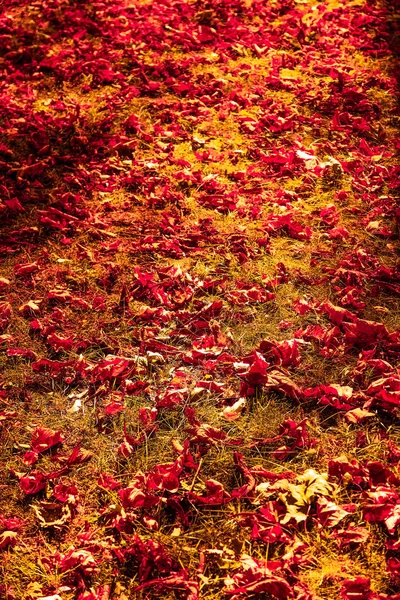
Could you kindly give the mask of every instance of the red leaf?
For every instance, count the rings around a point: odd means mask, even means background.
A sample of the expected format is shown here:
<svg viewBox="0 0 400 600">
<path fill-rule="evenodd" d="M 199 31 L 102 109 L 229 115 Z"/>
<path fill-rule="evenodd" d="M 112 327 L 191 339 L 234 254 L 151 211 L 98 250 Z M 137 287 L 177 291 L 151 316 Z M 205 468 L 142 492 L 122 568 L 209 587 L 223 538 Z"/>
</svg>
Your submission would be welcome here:
<svg viewBox="0 0 400 600">
<path fill-rule="evenodd" d="M 32 263 L 26 264 L 19 264 L 15 265 L 14 270 L 16 276 L 19 277 L 23 277 L 23 276 L 37 272 L 39 270 L 39 266 L 37 262 L 37 261 Z"/>
<path fill-rule="evenodd" d="M 186 600 L 199 600 L 199 587 L 197 581 L 190 579 L 188 573 L 185 571 L 181 571 L 166 578 L 159 578 L 151 580 L 135 588 L 135 593 L 136 593 L 143 589 L 150 587 L 160 591 L 171 589 L 176 591 L 183 590 L 185 593 Z"/>
<path fill-rule="evenodd" d="M 349 579 L 342 582 L 341 597 L 344 600 L 372 600 L 375 595 L 370 588 L 370 579 L 368 578 L 359 576 L 353 579 Z"/>
<path fill-rule="evenodd" d="M 5 530 L 0 535 L 0 549 L 5 549 L 10 547 L 14 547 L 17 543 L 19 534 L 17 532 L 13 531 L 9 531 Z"/>
<path fill-rule="evenodd" d="M 121 484 L 112 477 L 114 476 L 101 473 L 97 481 L 97 484 L 101 487 L 105 489 L 111 489 L 111 490 L 120 488 Z"/>
<path fill-rule="evenodd" d="M 64 440 L 60 430 L 56 431 L 43 427 L 39 427 L 35 429 L 32 435 L 31 443 L 31 447 L 34 452 L 40 453 L 45 451 L 56 445 L 61 444 Z"/>
<path fill-rule="evenodd" d="M 20 479 L 20 486 L 23 492 L 27 495 L 31 495 L 35 494 L 39 492 L 45 488 L 47 484 L 47 480 L 46 476 L 42 473 L 37 471 L 32 471 L 29 475 L 25 476 Z"/>
</svg>

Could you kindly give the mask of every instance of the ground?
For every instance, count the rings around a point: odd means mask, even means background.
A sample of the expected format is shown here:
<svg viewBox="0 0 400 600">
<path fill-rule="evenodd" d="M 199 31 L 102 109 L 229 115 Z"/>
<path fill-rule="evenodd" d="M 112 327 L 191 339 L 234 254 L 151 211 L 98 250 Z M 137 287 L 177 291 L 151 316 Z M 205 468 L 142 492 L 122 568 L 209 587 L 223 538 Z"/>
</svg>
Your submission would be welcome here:
<svg viewBox="0 0 400 600">
<path fill-rule="evenodd" d="M 4 0 L 0 20 L 0 304 L 0 559 L 2 600 L 295 599 L 383 600 L 400 598 L 400 446 L 399 177 L 398 36 L 396 4 L 369 0 L 94 0 L 86 3 L 72 0 Z"/>
</svg>

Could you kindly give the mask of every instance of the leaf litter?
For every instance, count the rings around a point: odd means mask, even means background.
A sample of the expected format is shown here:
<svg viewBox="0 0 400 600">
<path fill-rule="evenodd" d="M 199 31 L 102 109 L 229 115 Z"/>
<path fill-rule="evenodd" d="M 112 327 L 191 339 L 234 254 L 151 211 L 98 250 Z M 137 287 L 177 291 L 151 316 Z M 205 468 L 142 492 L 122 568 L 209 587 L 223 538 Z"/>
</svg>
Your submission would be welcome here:
<svg viewBox="0 0 400 600">
<path fill-rule="evenodd" d="M 399 205 L 396 4 L 363 0 L 275 0 L 118 1 L 6 0 L 0 18 L 1 95 L 0 124 L 0 427 L 3 479 L 0 488 L 0 598 L 7 600 L 93 600 L 242 598 L 380 600 L 400 598 L 400 436 L 399 313 L 400 271 L 398 261 Z"/>
</svg>

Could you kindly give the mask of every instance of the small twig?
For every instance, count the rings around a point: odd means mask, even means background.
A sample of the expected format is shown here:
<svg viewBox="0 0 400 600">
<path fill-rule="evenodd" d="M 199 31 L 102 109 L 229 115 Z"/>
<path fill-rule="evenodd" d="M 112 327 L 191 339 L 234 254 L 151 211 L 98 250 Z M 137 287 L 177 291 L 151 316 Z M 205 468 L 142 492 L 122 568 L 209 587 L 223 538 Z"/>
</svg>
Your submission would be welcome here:
<svg viewBox="0 0 400 600">
<path fill-rule="evenodd" d="M 194 476 L 192 482 L 188 491 L 191 492 L 192 492 L 194 485 L 196 481 L 198 475 L 203 462 L 203 458 L 201 458 L 198 467 Z"/>
</svg>

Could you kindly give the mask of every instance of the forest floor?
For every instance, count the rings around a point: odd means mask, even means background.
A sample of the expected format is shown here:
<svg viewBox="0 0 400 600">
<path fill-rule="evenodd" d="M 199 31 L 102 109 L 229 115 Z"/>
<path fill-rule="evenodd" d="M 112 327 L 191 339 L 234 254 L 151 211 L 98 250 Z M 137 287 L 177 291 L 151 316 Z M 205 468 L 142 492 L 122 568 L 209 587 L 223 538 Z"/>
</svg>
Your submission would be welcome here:
<svg viewBox="0 0 400 600">
<path fill-rule="evenodd" d="M 0 600 L 280 599 L 381 600 L 400 598 L 400 384 L 399 141 L 397 16 L 393 5 L 369 0 L 103 0 L 5 0 L 0 17 L 0 460 Z"/>
</svg>

